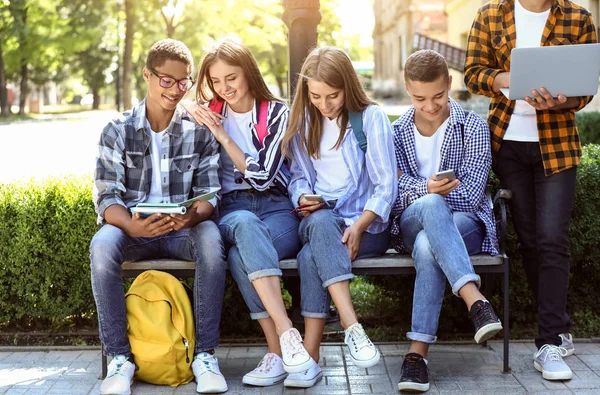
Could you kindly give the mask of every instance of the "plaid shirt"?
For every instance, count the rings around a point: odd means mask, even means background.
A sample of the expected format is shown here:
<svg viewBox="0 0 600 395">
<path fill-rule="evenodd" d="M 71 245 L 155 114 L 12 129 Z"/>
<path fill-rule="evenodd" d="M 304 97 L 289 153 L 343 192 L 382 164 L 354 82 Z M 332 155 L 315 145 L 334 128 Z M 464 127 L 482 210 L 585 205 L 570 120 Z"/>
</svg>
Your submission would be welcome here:
<svg viewBox="0 0 600 395">
<path fill-rule="evenodd" d="M 471 111 L 466 119 L 465 113 L 461 106 L 450 98 L 450 117 L 440 152 L 440 171 L 453 169 L 461 184 L 444 198 L 453 211 L 472 212 L 485 224 L 486 233 L 482 246 L 482 252 L 498 255 L 495 220 L 491 206 L 485 192 L 491 160 L 489 129 L 485 121 Z M 398 195 L 391 212 L 394 217 L 391 229 L 393 247 L 400 252 L 405 252 L 401 236 L 400 218 L 405 209 L 416 200 L 428 194 L 427 187 L 427 179 L 419 176 L 418 171 L 414 130 L 414 119 L 415 109 L 413 105 L 409 110 L 392 124 L 396 160 L 399 168 L 403 173 L 398 180 Z"/>
<path fill-rule="evenodd" d="M 120 117 L 109 122 L 102 132 L 98 146 L 99 153 L 96 162 L 93 195 L 99 224 L 104 223 L 104 212 L 110 206 L 116 204 L 129 208 L 146 201 L 150 192 L 152 177 L 152 163 L 150 146 L 152 132 L 147 125 L 144 100 L 129 113 L 125 113 Z M 208 129 L 195 123 L 183 108 L 178 105 L 167 130 L 167 145 L 163 144 L 162 154 L 168 162 L 168 171 L 163 171 L 161 175 L 163 181 L 163 196 L 169 196 L 169 202 L 180 202 L 201 194 L 203 189 L 211 187 L 220 187 L 219 178 L 219 162 L 218 143 Z"/>
<path fill-rule="evenodd" d="M 465 62 L 465 84 L 471 92 L 492 97 L 488 119 L 492 134 L 492 151 L 498 153 L 516 102 L 506 98 L 499 92 L 493 92 L 492 85 L 497 74 L 510 71 L 510 50 L 516 46 L 516 28 L 514 14 L 514 0 L 493 0 L 479 9 L 470 31 Z M 592 96 L 579 97 L 579 105 L 575 108 L 559 110 L 536 111 L 540 147 L 546 176 L 553 174 L 578 165 L 581 155 L 581 145 L 575 122 L 575 112 L 581 109 L 591 101 Z M 596 31 L 590 13 L 580 6 L 567 0 L 555 0 L 551 10 L 542 35 L 541 46 L 593 43 L 597 42 Z"/>
</svg>

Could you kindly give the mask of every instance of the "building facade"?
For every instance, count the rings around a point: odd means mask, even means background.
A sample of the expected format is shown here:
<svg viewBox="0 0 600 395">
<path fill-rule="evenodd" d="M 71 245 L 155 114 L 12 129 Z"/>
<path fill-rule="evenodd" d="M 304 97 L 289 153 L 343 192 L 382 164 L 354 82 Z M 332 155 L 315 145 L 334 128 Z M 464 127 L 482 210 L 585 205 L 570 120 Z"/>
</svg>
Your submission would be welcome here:
<svg viewBox="0 0 600 395">
<path fill-rule="evenodd" d="M 413 38 L 416 32 L 441 41 L 447 41 L 447 19 L 444 9 L 444 0 L 374 0 L 373 5 L 375 20 L 373 35 L 374 70 L 372 84 L 373 92 L 380 97 L 404 97 L 403 65 L 406 59 L 413 51 Z"/>
</svg>

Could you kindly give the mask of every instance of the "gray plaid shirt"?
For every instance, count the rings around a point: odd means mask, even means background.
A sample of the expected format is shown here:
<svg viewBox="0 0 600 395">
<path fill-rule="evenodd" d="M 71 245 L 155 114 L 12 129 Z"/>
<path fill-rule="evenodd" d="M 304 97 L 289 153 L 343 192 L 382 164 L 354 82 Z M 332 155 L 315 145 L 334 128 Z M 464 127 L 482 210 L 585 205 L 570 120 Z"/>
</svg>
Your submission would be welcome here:
<svg viewBox="0 0 600 395">
<path fill-rule="evenodd" d="M 98 146 L 98 153 L 94 178 L 93 196 L 99 224 L 104 223 L 104 212 L 110 206 L 116 204 L 129 208 L 146 201 L 150 192 L 152 177 L 152 163 L 150 146 L 152 132 L 147 125 L 144 100 L 129 112 L 112 121 L 103 129 Z M 167 144 L 163 143 L 161 161 L 168 161 L 168 170 L 161 173 L 163 196 L 168 196 L 171 203 L 180 202 L 200 194 L 207 187 L 220 187 L 219 178 L 219 161 L 218 144 L 211 132 L 205 127 L 197 124 L 179 104 L 167 130 Z"/>
</svg>

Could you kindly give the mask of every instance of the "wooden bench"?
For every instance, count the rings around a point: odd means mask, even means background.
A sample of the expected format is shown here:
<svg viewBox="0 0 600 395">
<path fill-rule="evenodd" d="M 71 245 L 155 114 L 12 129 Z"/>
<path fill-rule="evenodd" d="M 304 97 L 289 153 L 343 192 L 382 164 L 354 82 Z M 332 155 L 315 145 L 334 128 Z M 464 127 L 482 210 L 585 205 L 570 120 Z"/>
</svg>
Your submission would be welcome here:
<svg viewBox="0 0 600 395">
<path fill-rule="evenodd" d="M 504 302 L 502 323 L 504 330 L 503 373 L 510 373 L 509 362 L 509 301 L 508 297 L 509 289 L 509 259 L 505 252 L 506 216 L 506 200 L 512 196 L 509 190 L 499 190 L 494 199 L 493 205 L 496 209 L 497 227 L 500 254 L 496 256 L 482 254 L 471 256 L 471 261 L 477 274 L 494 273 L 503 274 L 503 296 Z M 415 273 L 413 260 L 411 256 L 398 253 L 394 250 L 388 250 L 386 254 L 380 257 L 356 260 L 352 264 L 354 275 L 403 275 Z M 130 262 L 125 262 L 122 266 L 122 278 L 134 278 L 146 270 L 158 270 L 165 271 L 179 278 L 193 277 L 195 270 L 195 262 L 169 259 L 159 259 Z M 284 277 L 298 277 L 296 259 L 286 259 L 279 262 Z M 298 306 L 300 298 L 299 287 L 289 289 L 294 305 Z M 100 379 L 105 379 L 107 372 L 107 358 L 102 352 L 102 374 Z"/>
</svg>

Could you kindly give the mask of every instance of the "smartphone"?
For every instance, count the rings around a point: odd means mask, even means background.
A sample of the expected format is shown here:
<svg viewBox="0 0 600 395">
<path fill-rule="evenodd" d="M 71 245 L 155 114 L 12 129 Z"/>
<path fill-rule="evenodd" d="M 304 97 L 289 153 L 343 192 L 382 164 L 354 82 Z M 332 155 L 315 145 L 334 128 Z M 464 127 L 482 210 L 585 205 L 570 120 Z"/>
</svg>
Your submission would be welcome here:
<svg viewBox="0 0 600 395">
<path fill-rule="evenodd" d="M 324 204 L 325 206 L 329 207 L 329 205 L 327 201 L 320 195 L 316 194 L 306 194 L 302 196 L 309 201 L 317 201 Z"/>
<path fill-rule="evenodd" d="M 455 180 L 456 178 L 456 174 L 455 176 L 454 170 L 444 170 L 446 171 L 441 171 L 434 174 L 435 181 L 436 180 L 440 180 L 446 178 L 447 178 L 450 180 Z"/>
</svg>

